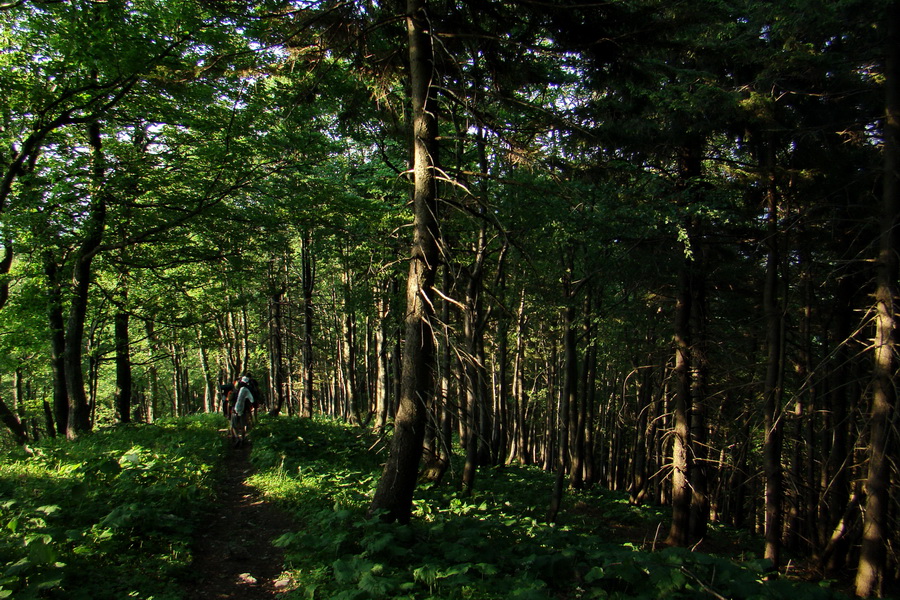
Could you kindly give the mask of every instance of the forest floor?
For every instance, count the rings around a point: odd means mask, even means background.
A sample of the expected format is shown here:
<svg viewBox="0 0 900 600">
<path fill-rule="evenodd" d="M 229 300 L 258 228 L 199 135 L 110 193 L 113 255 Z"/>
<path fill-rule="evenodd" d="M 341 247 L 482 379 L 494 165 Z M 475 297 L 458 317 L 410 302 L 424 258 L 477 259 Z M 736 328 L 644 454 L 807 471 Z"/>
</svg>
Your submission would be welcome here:
<svg viewBox="0 0 900 600">
<path fill-rule="evenodd" d="M 291 588 L 291 579 L 282 573 L 283 553 L 271 543 L 283 534 L 294 530 L 294 525 L 289 515 L 273 504 L 262 498 L 259 492 L 246 482 L 253 473 L 253 468 L 249 460 L 250 450 L 249 443 L 240 448 L 229 448 L 225 463 L 225 474 L 220 486 L 215 508 L 195 541 L 195 558 L 184 596 L 192 600 L 271 600 Z"/>
</svg>

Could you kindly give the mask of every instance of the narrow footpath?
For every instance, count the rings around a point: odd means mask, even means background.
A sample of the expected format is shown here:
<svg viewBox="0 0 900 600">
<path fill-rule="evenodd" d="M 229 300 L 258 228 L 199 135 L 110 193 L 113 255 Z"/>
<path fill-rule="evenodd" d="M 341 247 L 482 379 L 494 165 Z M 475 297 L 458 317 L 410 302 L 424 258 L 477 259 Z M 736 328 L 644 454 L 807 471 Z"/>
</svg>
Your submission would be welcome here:
<svg viewBox="0 0 900 600">
<path fill-rule="evenodd" d="M 186 585 L 184 597 L 190 600 L 272 600 L 291 588 L 291 580 L 282 573 L 283 552 L 271 542 L 286 532 L 294 531 L 293 523 L 285 512 L 265 500 L 245 481 L 254 472 L 249 459 L 250 448 L 246 445 L 239 449 L 229 448 L 225 466 L 226 472 L 220 488 L 215 510 L 196 540 L 195 560 L 191 568 L 191 581 Z"/>
</svg>

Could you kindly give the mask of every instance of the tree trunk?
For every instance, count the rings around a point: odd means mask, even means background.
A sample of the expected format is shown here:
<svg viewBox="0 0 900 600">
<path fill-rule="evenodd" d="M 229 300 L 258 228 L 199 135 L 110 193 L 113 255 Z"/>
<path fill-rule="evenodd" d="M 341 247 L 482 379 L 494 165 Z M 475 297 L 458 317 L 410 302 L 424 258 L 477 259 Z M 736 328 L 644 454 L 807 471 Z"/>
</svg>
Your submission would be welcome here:
<svg viewBox="0 0 900 600">
<path fill-rule="evenodd" d="M 830 364 L 827 394 L 826 433 L 821 454 L 828 457 L 821 470 L 820 487 L 824 492 L 824 498 L 820 505 L 817 538 L 823 542 L 827 541 L 834 526 L 842 517 L 850 490 L 849 409 L 851 395 L 847 381 L 851 380 L 852 351 L 850 347 L 851 324 L 854 319 L 853 295 L 857 287 L 856 282 L 846 273 L 839 279 L 834 301 L 834 337 L 838 344 Z"/>
<path fill-rule="evenodd" d="M 709 482 L 707 417 L 706 408 L 708 390 L 707 385 L 709 370 L 707 328 L 706 264 L 704 243 L 697 224 L 693 246 L 695 261 L 693 266 L 691 282 L 693 327 L 694 336 L 691 348 L 692 364 L 690 426 L 692 462 L 691 467 L 691 500 L 690 539 L 694 541 L 705 538 L 710 511 Z"/>
<path fill-rule="evenodd" d="M 765 557 L 777 568 L 780 564 L 783 517 L 783 481 L 782 462 L 783 426 L 781 405 L 782 391 L 782 316 L 778 298 L 780 253 L 779 248 L 778 204 L 774 168 L 774 145 L 770 140 L 766 145 L 766 164 L 765 171 L 768 176 L 766 198 L 766 244 L 768 248 L 763 303 L 767 327 L 766 343 L 767 353 L 765 378 L 763 384 L 763 401 L 765 436 L 763 450 L 765 481 Z"/>
<path fill-rule="evenodd" d="M 575 321 L 574 291 L 572 287 L 572 272 L 573 268 L 570 257 L 565 284 L 565 295 L 568 305 L 565 309 L 564 318 L 564 378 L 562 392 L 560 396 L 558 438 L 558 444 L 556 462 L 556 473 L 550 505 L 547 517 L 548 523 L 555 523 L 562 504 L 565 477 L 569 462 L 570 422 L 570 408 L 577 402 L 578 384 L 578 367 L 577 344 Z"/>
<path fill-rule="evenodd" d="M 689 543 L 691 507 L 692 496 L 689 479 L 691 466 L 690 447 L 690 418 L 691 386 L 690 367 L 691 363 L 690 334 L 691 296 L 689 259 L 685 257 L 682 265 L 674 318 L 675 327 L 674 398 L 673 422 L 674 428 L 672 459 L 672 520 L 668 539 L 670 543 L 680 546 L 685 546 Z"/>
<path fill-rule="evenodd" d="M 859 564 L 856 579 L 856 595 L 863 597 L 882 595 L 889 535 L 891 470 L 892 455 L 890 451 L 896 400 L 894 373 L 897 367 L 896 308 L 898 266 L 897 253 L 899 248 L 897 228 L 900 217 L 900 188 L 897 183 L 900 172 L 900 2 L 893 2 L 888 9 L 888 44 L 885 80 L 886 96 L 886 117 L 884 135 L 884 165 L 879 248 L 876 267 L 874 364 L 871 384 L 872 394 L 869 420 L 868 473 L 865 484 L 866 504 Z"/>
<path fill-rule="evenodd" d="M 345 272 L 345 289 L 344 306 L 345 313 L 342 323 L 342 339 L 345 347 L 344 358 L 344 368 L 346 384 L 345 389 L 346 406 L 345 411 L 346 417 L 351 423 L 356 424 L 360 423 L 359 412 L 359 384 L 357 374 L 357 325 L 355 315 L 351 306 L 349 278 Z"/>
<path fill-rule="evenodd" d="M 65 329 L 61 293 L 61 283 L 59 279 L 59 266 L 49 252 L 45 254 L 44 270 L 47 278 L 48 302 L 48 321 L 50 332 L 50 362 L 53 386 L 53 412 L 57 434 L 64 437 L 67 433 L 69 414 L 69 397 L 65 372 Z"/>
<path fill-rule="evenodd" d="M 4 276 L 8 273 L 12 265 L 13 253 L 13 245 L 11 240 L 5 240 L 3 243 L 3 254 L 0 260 L 0 310 L 6 304 L 9 294 L 9 282 Z"/>
<path fill-rule="evenodd" d="M 593 369 L 591 363 L 594 359 L 594 346 L 592 340 L 592 294 L 588 288 L 584 305 L 584 311 L 583 338 L 588 345 L 583 359 L 579 390 L 575 397 L 580 399 L 576 407 L 570 407 L 571 418 L 570 423 L 573 429 L 570 433 L 571 453 L 571 464 L 569 476 L 569 488 L 576 490 L 584 489 L 585 485 L 586 444 L 586 434 L 588 414 L 589 382 L 590 373 Z"/>
<path fill-rule="evenodd" d="M 211 370 L 208 352 L 205 342 L 202 337 L 202 333 L 198 329 L 198 337 L 199 355 L 204 384 L 203 412 L 208 413 L 212 413 L 217 411 L 217 393 L 213 374 Z"/>
<path fill-rule="evenodd" d="M 463 473 L 463 488 L 468 494 L 473 491 L 475 475 L 479 466 L 485 462 L 485 446 L 488 434 L 486 427 L 487 416 L 486 375 L 483 347 L 483 275 L 486 252 L 486 242 L 484 226 L 479 229 L 475 250 L 475 258 L 471 267 L 462 269 L 465 285 L 465 311 L 463 315 L 463 327 L 465 342 L 465 355 L 462 362 L 466 393 L 467 419 L 466 458 Z"/>
<path fill-rule="evenodd" d="M 637 375 L 637 406 L 638 414 L 635 434 L 636 438 L 634 453 L 634 461 L 629 491 L 631 504 L 640 505 L 647 501 L 649 476 L 648 469 L 648 457 L 649 451 L 648 442 L 650 438 L 648 428 L 648 420 L 653 401 L 652 378 L 653 373 L 649 367 L 641 369 L 638 367 L 639 371 Z"/>
<path fill-rule="evenodd" d="M 285 403 L 285 389 L 286 385 L 284 371 L 284 321 L 283 308 L 285 304 L 284 295 L 285 291 L 282 287 L 272 295 L 270 303 L 271 308 L 270 329 L 270 358 L 271 404 L 267 407 L 277 413 L 281 411 Z"/>
<path fill-rule="evenodd" d="M 71 402 L 67 432 L 67 437 L 72 438 L 91 429 L 90 407 L 86 393 L 82 362 L 84 333 L 93 258 L 99 250 L 105 228 L 107 207 L 104 185 L 105 167 L 99 125 L 93 122 L 89 127 L 89 142 L 92 149 L 92 187 L 88 218 L 84 226 L 82 243 L 74 257 L 72 278 L 73 290 L 66 329 L 64 361 L 67 387 Z"/>
<path fill-rule="evenodd" d="M 437 155 L 437 125 L 434 109 L 428 102 L 434 71 L 430 24 L 426 12 L 426 0 L 407 0 L 407 6 L 412 110 L 414 195 L 413 200 L 414 236 L 407 287 L 406 338 L 403 356 L 402 383 L 400 401 L 390 453 L 370 506 L 370 513 L 381 513 L 386 521 L 408 522 L 411 518 L 412 502 L 425 432 L 425 421 L 429 399 L 434 393 L 435 334 L 433 330 L 433 290 L 438 262 L 437 192 L 434 168 Z"/>
<path fill-rule="evenodd" d="M 374 335 L 376 362 L 375 387 L 375 420 L 374 429 L 379 432 L 383 429 L 387 422 L 390 398 L 389 393 L 389 354 L 387 344 L 387 322 L 389 314 L 390 301 L 385 295 L 378 293 L 376 301 L 376 319 Z"/>
<path fill-rule="evenodd" d="M 512 388 L 513 410 L 513 430 L 511 434 L 511 447 L 508 462 L 517 461 L 521 465 L 530 464 L 530 459 L 528 453 L 529 439 L 527 433 L 527 419 L 526 415 L 529 404 L 524 385 L 525 334 L 527 319 L 525 308 L 525 292 L 524 287 L 521 291 L 519 305 L 517 313 L 515 352 L 513 363 L 513 379 Z"/>
<path fill-rule="evenodd" d="M 148 366 L 148 376 L 150 388 L 150 398 L 147 404 L 147 412 L 146 419 L 147 423 L 152 423 L 159 413 L 158 403 L 160 394 L 159 389 L 159 376 L 158 369 L 154 361 Z M 153 355 L 159 354 L 160 344 L 156 335 L 154 325 L 152 321 L 146 321 L 145 325 L 147 337 Z"/>
<path fill-rule="evenodd" d="M 314 386 L 312 334 L 313 324 L 313 296 L 315 281 L 315 267 L 311 252 L 311 236 L 307 231 L 303 236 L 301 248 L 301 260 L 303 308 L 303 324 L 302 365 L 303 370 L 302 381 L 303 389 L 301 403 L 301 417 L 312 417 L 314 404 L 313 395 Z"/>
<path fill-rule="evenodd" d="M 5 424 L 12 434 L 17 443 L 24 444 L 27 440 L 27 434 L 21 422 L 16 416 L 8 407 L 0 397 L 0 420 Z M 3 251 L 3 256 L 0 260 L 0 311 L 8 300 L 8 280 L 3 276 L 7 274 L 11 267 L 13 254 L 12 243 L 8 240 L 4 242 Z"/>
<path fill-rule="evenodd" d="M 441 304 L 441 312 L 440 319 L 445 328 L 438 358 L 438 369 L 440 376 L 438 391 L 440 397 L 441 407 L 439 443 L 439 457 L 444 464 L 449 465 L 452 454 L 452 433 L 456 423 L 456 410 L 452 407 L 456 400 L 452 391 L 453 380 L 451 367 L 452 359 L 451 339 L 448 325 L 451 317 L 451 303 L 444 299 Z M 443 281 L 444 289 L 450 289 L 452 282 L 452 275 L 449 269 L 443 268 Z"/>
<path fill-rule="evenodd" d="M 116 386 L 115 399 L 116 421 L 120 423 L 131 423 L 132 385 L 132 373 L 129 338 L 129 315 L 124 309 L 120 309 L 114 317 L 115 358 L 116 370 Z"/>
</svg>

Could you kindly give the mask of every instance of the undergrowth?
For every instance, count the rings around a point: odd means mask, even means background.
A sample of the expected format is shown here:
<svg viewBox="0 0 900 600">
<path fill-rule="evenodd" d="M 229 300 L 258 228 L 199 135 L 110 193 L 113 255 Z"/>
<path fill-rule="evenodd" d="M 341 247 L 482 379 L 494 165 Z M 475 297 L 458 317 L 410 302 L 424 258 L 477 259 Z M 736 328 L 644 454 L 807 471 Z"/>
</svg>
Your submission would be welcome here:
<svg viewBox="0 0 900 600">
<path fill-rule="evenodd" d="M 212 415 L 98 430 L 73 442 L 49 439 L 25 452 L 22 448 L 7 454 L 0 467 L 0 598 L 137 599 L 165 600 L 181 598 L 177 579 L 191 562 L 190 544 L 197 521 L 213 498 L 215 468 L 223 456 L 223 438 L 216 430 L 225 424 L 221 417 Z"/>
<path fill-rule="evenodd" d="M 542 518 L 549 501 L 550 476 L 536 469 L 513 467 L 480 471 L 477 491 L 468 497 L 449 486 L 419 488 L 413 521 L 408 525 L 388 524 L 365 515 L 385 457 L 372 452 L 373 440 L 355 428 L 322 420 L 277 419 L 264 421 L 254 433 L 253 459 L 259 470 L 251 482 L 272 498 L 293 510 L 302 528 L 277 540 L 285 549 L 296 587 L 287 598 L 354 600 L 389 598 L 483 600 L 506 598 L 525 600 L 576 598 L 656 599 L 721 598 L 753 600 L 772 599 L 804 600 L 846 598 L 827 587 L 783 579 L 767 580 L 766 563 L 760 560 L 734 561 L 730 558 L 653 544 L 652 531 L 666 517 L 655 509 L 632 507 L 622 495 L 597 490 L 570 495 L 559 525 L 547 525 Z M 652 534 L 642 541 L 623 541 L 622 526 Z"/>
<path fill-rule="evenodd" d="M 827 587 L 781 579 L 767 580 L 764 562 L 663 547 L 654 533 L 667 516 L 656 509 L 631 507 L 624 496 L 599 490 L 568 495 L 558 525 L 548 525 L 543 518 L 549 499 L 551 476 L 533 468 L 506 467 L 479 471 L 475 493 L 465 496 L 451 485 L 418 487 L 412 524 L 396 526 L 366 514 L 384 459 L 384 446 L 367 431 L 324 419 L 263 418 L 252 432 L 252 458 L 258 471 L 249 482 L 293 513 L 300 528 L 275 540 L 284 550 L 294 585 L 283 600 L 316 599 L 556 600 L 588 598 L 645 599 L 827 600 L 843 597 Z M 47 440 L 27 455 L 20 449 L 6 456 L 0 467 L 0 598 L 183 600 L 181 583 L 190 577 L 191 541 L 208 510 L 214 509 L 216 477 L 226 452 L 222 417 L 213 415 L 101 430 L 73 442 Z M 458 473 L 450 472 L 447 481 L 458 481 Z"/>
</svg>

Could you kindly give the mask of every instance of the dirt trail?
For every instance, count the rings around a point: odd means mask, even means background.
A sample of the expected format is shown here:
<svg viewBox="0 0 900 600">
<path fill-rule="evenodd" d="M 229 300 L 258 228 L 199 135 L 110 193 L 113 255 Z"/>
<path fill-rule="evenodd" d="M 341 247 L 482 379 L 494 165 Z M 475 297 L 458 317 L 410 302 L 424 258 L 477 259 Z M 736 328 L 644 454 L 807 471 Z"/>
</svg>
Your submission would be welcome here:
<svg viewBox="0 0 900 600">
<path fill-rule="evenodd" d="M 245 482 L 254 471 L 249 460 L 249 449 L 246 445 L 238 449 L 229 449 L 225 465 L 226 473 L 220 488 L 215 510 L 196 540 L 195 560 L 191 568 L 191 580 L 185 588 L 185 598 L 192 600 L 272 600 L 290 588 L 290 580 L 282 575 L 283 553 L 272 545 L 272 541 L 284 533 L 295 530 L 290 517 L 276 506 L 263 500 L 257 491 Z"/>
</svg>

